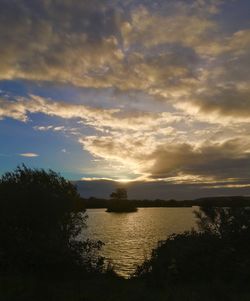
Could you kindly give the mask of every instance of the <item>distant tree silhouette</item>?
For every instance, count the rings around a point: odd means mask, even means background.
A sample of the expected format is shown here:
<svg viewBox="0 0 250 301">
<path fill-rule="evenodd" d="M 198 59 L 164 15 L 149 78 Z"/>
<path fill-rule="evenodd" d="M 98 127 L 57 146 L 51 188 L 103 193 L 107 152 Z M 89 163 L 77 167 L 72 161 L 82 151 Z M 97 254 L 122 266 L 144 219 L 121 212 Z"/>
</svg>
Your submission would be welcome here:
<svg viewBox="0 0 250 301">
<path fill-rule="evenodd" d="M 117 188 L 115 192 L 112 192 L 110 196 L 111 198 L 112 199 L 118 201 L 127 200 L 127 192 L 125 188 Z"/>
<path fill-rule="evenodd" d="M 127 192 L 125 188 L 117 188 L 115 192 L 112 192 L 110 196 L 111 198 L 111 199 L 108 205 L 107 210 L 109 212 L 132 212 L 137 211 L 137 209 L 132 203 L 132 202 L 127 200 Z"/>
<path fill-rule="evenodd" d="M 12 172 L 8 172 L 1 177 L 0 182 L 0 270 L 7 270 L 11 269 L 24 270 L 38 270 L 59 267 L 69 267 L 83 265 L 90 265 L 92 253 L 101 246 L 100 242 L 83 241 L 78 239 L 79 234 L 86 225 L 86 215 L 84 210 L 80 211 L 81 205 L 80 197 L 75 186 L 52 170 L 46 171 L 42 169 L 32 169 L 23 165 L 18 167 Z"/>
</svg>

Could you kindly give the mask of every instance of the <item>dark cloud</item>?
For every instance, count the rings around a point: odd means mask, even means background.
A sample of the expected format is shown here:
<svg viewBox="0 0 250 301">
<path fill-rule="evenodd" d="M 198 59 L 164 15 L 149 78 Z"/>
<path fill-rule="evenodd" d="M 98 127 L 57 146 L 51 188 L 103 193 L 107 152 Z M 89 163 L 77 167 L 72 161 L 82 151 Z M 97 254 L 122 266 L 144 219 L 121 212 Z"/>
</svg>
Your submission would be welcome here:
<svg viewBox="0 0 250 301">
<path fill-rule="evenodd" d="M 158 198 L 167 200 L 172 199 L 182 200 L 193 199 L 204 197 L 221 196 L 244 195 L 250 195 L 250 188 L 249 183 L 242 183 L 242 187 L 228 187 L 228 183 L 222 183 L 220 187 L 213 187 L 215 184 L 210 184 L 206 185 L 202 184 L 182 184 L 168 183 L 163 181 L 143 182 L 135 182 L 124 185 L 118 182 L 105 180 L 100 180 L 86 181 L 85 180 L 73 182 L 76 184 L 81 196 L 86 198 L 90 197 L 109 198 L 110 194 L 118 187 L 125 187 L 128 192 L 128 197 L 131 199 L 144 199 L 153 200 Z"/>
<path fill-rule="evenodd" d="M 107 5 L 107 1 L 57 1 L 41 0 L 39 1 L 2 1 L 0 5 L 0 39 L 1 47 L 0 54 L 2 59 L 0 77 L 4 79 L 23 78 L 39 80 L 51 80 L 58 81 L 77 82 L 78 78 L 84 77 L 84 72 L 88 72 L 89 68 L 93 69 L 93 65 L 99 66 L 108 61 L 116 60 L 116 47 L 113 36 L 117 31 L 118 19 L 115 11 L 111 6 Z"/>
<path fill-rule="evenodd" d="M 219 116 L 226 116 L 234 118 L 240 118 L 244 120 L 244 118 L 249 119 L 250 113 L 250 89 L 247 87 L 243 87 L 242 89 L 238 88 L 233 84 L 227 86 L 229 87 L 219 87 L 221 86 L 210 87 L 198 94 L 193 102 L 201 111 L 203 113 L 207 114 L 211 113 L 215 113 Z"/>
<path fill-rule="evenodd" d="M 142 91 L 165 89 L 170 86 L 177 89 L 180 79 L 196 77 L 196 64 L 199 59 L 192 47 L 192 35 L 196 39 L 212 26 L 210 21 L 204 20 L 198 16 L 189 16 L 186 11 L 188 7 L 183 1 L 179 1 L 177 6 L 170 2 L 166 7 L 159 2 L 155 7 L 167 13 L 169 8 L 174 5 L 176 17 L 170 15 L 166 16 L 158 15 L 154 9 L 153 14 L 149 14 L 150 4 L 142 2 L 132 7 L 126 0 L 121 6 L 121 1 L 80 1 L 76 0 L 66 1 L 49 0 L 21 1 L 1 1 L 0 20 L 1 65 L 0 79 L 14 79 L 18 78 L 34 80 L 42 80 L 66 82 L 76 85 L 90 87 L 111 87 L 128 90 L 137 88 Z M 166 45 L 160 49 L 156 50 L 159 45 Z M 198 32 L 193 32 L 193 28 L 199 28 Z M 136 51 L 134 39 L 138 47 Z M 183 37 L 183 28 L 185 32 Z"/>
<path fill-rule="evenodd" d="M 152 178 L 166 178 L 180 176 L 190 175 L 217 180 L 232 178 L 237 179 L 237 181 L 244 179 L 249 179 L 250 175 L 249 166 L 250 168 L 250 145 L 249 140 L 243 141 L 240 139 L 232 139 L 234 140 L 229 140 L 223 143 L 212 143 L 204 144 L 198 147 L 195 147 L 189 144 L 182 144 L 162 146 L 158 148 L 150 155 L 155 161 L 152 167 L 147 172 L 151 171 Z"/>
</svg>

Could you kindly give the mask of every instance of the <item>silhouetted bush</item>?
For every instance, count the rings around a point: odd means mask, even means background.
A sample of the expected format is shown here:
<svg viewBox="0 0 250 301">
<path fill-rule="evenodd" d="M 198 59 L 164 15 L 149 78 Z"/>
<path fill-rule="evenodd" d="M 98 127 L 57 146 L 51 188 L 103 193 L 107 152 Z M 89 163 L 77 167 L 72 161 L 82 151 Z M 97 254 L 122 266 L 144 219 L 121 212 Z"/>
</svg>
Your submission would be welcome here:
<svg viewBox="0 0 250 301">
<path fill-rule="evenodd" d="M 200 231 L 225 239 L 233 240 L 246 235 L 250 235 L 250 209 L 247 207 L 222 207 L 204 206 L 198 211 L 194 211 Z"/>
<path fill-rule="evenodd" d="M 197 214 L 199 230 L 186 232 L 179 234 L 174 234 L 165 241 L 159 242 L 158 246 L 152 253 L 152 257 L 137 268 L 135 276 L 141 278 L 146 278 L 152 285 L 168 285 L 172 283 L 198 283 L 202 282 L 207 283 L 216 282 L 231 282 L 239 284 L 249 284 L 250 276 L 250 211 L 246 208 L 227 208 L 203 207 Z"/>
<path fill-rule="evenodd" d="M 94 269 L 101 269 L 102 264 L 102 260 L 96 256 L 95 252 L 101 247 L 102 243 L 88 240 L 83 241 L 79 239 L 79 235 L 84 227 L 86 227 L 86 216 L 85 211 L 78 211 L 81 207 L 81 203 L 80 197 L 75 187 L 58 174 L 50 170 L 47 172 L 41 169 L 30 169 L 23 165 L 12 172 L 5 173 L 0 180 L 0 270 L 3 271 L 15 270 L 20 271 L 40 271 L 45 270 L 78 267 L 84 266 L 87 270 Z"/>
</svg>

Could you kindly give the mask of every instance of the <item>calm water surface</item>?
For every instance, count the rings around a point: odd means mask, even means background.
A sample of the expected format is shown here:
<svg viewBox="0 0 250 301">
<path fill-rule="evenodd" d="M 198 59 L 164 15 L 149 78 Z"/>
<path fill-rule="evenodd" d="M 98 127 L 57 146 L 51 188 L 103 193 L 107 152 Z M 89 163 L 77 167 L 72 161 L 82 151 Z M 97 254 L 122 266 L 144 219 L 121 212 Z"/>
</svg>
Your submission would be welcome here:
<svg viewBox="0 0 250 301">
<path fill-rule="evenodd" d="M 133 213 L 108 213 L 103 209 L 88 209 L 87 213 L 89 217 L 87 222 L 88 227 L 84 234 L 89 238 L 103 241 L 105 245 L 100 253 L 115 265 L 115 271 L 122 276 L 127 277 L 134 271 L 136 266 L 144 261 L 145 257 L 149 256 L 153 248 L 157 246 L 157 242 L 166 238 L 173 233 L 179 233 L 190 229 L 195 226 L 195 218 L 193 212 L 195 208 L 139 208 L 137 212 Z"/>
</svg>

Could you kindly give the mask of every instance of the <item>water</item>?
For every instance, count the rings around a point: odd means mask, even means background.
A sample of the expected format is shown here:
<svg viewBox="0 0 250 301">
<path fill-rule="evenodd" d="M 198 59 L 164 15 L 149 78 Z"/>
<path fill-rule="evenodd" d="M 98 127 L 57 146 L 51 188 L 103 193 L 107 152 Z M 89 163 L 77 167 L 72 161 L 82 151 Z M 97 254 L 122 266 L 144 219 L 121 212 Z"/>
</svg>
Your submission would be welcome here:
<svg viewBox="0 0 250 301">
<path fill-rule="evenodd" d="M 88 227 L 84 234 L 89 238 L 103 241 L 105 244 L 101 252 L 102 255 L 113 263 L 115 267 L 115 271 L 120 275 L 127 278 L 135 269 L 137 265 L 142 263 L 146 257 L 150 256 L 152 249 L 157 246 L 157 241 L 166 239 L 171 233 L 179 233 L 190 229 L 195 226 L 194 208 L 139 208 L 137 212 L 133 213 L 108 213 L 103 209 L 88 209 L 87 213 L 89 217 L 87 221 Z"/>
</svg>

